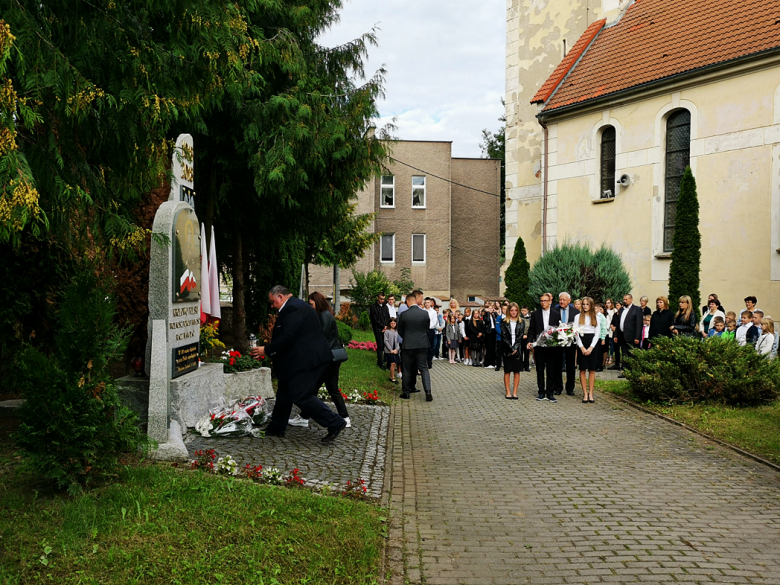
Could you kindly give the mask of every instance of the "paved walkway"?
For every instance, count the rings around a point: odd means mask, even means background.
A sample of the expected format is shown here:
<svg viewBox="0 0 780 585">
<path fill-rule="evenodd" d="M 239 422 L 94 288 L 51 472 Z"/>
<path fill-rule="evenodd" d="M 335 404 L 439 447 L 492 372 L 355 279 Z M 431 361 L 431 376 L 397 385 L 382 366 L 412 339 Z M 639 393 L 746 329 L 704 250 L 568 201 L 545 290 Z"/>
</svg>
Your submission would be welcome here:
<svg viewBox="0 0 780 585">
<path fill-rule="evenodd" d="M 504 400 L 502 373 L 436 361 L 432 375 L 434 402 L 426 403 L 420 393 L 401 403 L 395 412 L 390 503 L 394 511 L 390 534 L 391 584 L 416 583 L 457 585 L 571 583 L 780 583 L 780 473 L 705 441 L 699 436 L 597 394 L 595 404 L 582 405 L 579 386 L 574 397 L 561 396 L 558 404 L 535 401 L 535 371 L 523 375 L 519 401 Z"/>
<path fill-rule="evenodd" d="M 348 408 L 353 428 L 344 430 L 335 442 L 324 444 L 320 440 L 328 431 L 311 421 L 308 428 L 288 426 L 285 437 L 204 438 L 192 432 L 187 438 L 186 445 L 192 459 L 196 450 L 213 448 L 220 456 L 230 454 L 242 467 L 247 464 L 279 468 L 285 475 L 295 467 L 310 486 L 325 482 L 335 487 L 363 478 L 366 482 L 369 495 L 376 497 L 381 496 L 384 480 L 387 429 L 389 416 L 389 407 L 349 404 Z M 273 400 L 269 400 L 268 410 L 273 408 Z"/>
</svg>

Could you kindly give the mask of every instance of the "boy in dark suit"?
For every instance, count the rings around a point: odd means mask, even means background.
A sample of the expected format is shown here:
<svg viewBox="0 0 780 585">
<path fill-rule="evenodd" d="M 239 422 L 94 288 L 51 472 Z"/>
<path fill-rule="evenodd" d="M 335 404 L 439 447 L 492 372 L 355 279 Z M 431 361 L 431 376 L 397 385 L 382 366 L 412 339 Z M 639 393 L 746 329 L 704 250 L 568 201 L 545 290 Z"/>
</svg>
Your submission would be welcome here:
<svg viewBox="0 0 780 585">
<path fill-rule="evenodd" d="M 547 400 L 556 404 L 555 394 L 557 389 L 557 382 L 560 378 L 562 353 L 560 348 L 554 347 L 535 347 L 534 354 L 537 376 L 538 395 L 537 400 Z M 527 348 L 531 350 L 533 342 L 549 327 L 560 325 L 560 312 L 555 307 L 551 308 L 552 298 L 552 293 L 544 293 L 540 298 L 541 307 L 531 314 Z"/>
</svg>

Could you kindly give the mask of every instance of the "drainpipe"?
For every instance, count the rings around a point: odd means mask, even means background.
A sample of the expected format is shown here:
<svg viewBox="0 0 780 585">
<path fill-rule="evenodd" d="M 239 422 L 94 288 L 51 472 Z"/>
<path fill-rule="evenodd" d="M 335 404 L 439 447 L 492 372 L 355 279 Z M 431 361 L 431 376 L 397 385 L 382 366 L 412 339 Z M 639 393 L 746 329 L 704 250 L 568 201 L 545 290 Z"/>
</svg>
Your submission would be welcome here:
<svg viewBox="0 0 780 585">
<path fill-rule="evenodd" d="M 549 137 L 548 128 L 546 124 L 540 120 L 539 122 L 543 129 L 543 155 L 544 159 L 543 172 L 543 210 L 542 233 L 542 256 L 547 252 L 547 219 L 548 197 L 548 143 Z"/>
</svg>

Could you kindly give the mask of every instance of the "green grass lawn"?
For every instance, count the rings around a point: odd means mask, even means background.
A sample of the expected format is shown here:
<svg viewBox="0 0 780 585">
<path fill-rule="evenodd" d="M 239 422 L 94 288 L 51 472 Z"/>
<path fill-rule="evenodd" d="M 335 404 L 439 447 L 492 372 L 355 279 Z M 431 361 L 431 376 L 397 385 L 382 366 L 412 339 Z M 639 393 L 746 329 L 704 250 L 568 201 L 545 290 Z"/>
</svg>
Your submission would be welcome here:
<svg viewBox="0 0 780 585">
<path fill-rule="evenodd" d="M 31 478 L 18 474 L 18 463 L 6 452 L 0 462 L 0 583 L 7 585 L 27 583 L 120 584 L 188 584 L 247 583 L 273 585 L 288 584 L 376 584 L 385 529 L 384 510 L 372 504 L 342 497 L 316 495 L 308 490 L 258 485 L 247 481 L 176 469 L 160 464 L 129 467 L 121 481 L 77 497 L 48 491 Z"/>
<path fill-rule="evenodd" d="M 344 392 L 349 394 L 354 388 L 362 391 L 368 391 L 379 390 L 380 399 L 389 405 L 400 391 L 400 378 L 397 384 L 389 382 L 389 372 L 378 368 L 376 364 L 376 353 L 372 351 L 347 349 L 349 360 L 341 365 L 340 372 L 340 386 Z M 361 331 L 356 329 L 353 333 L 353 339 L 360 342 L 367 341 L 374 341 L 373 333 Z"/>
<path fill-rule="evenodd" d="M 719 439 L 725 441 L 774 463 L 780 464 L 780 401 L 770 405 L 755 407 L 733 407 L 710 403 L 675 405 L 670 405 L 641 402 L 631 396 L 629 383 L 624 381 L 602 381 L 597 384 L 604 391 L 619 395 L 640 404 L 644 407 L 674 419 Z"/>
</svg>

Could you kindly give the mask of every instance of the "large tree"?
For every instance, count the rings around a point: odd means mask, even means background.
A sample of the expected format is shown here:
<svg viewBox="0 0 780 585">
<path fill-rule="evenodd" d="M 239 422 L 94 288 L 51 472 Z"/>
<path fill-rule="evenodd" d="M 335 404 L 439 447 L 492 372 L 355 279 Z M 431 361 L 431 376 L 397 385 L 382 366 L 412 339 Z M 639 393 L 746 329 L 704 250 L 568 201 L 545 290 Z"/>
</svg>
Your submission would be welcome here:
<svg viewBox="0 0 780 585">
<path fill-rule="evenodd" d="M 691 297 L 693 310 L 698 314 L 701 299 L 700 288 L 701 238 L 699 227 L 699 204 L 697 194 L 696 182 L 690 167 L 687 167 L 680 184 L 680 193 L 676 205 L 675 228 L 672 240 L 673 248 L 669 277 L 669 298 L 674 304 L 683 294 Z"/>
</svg>

